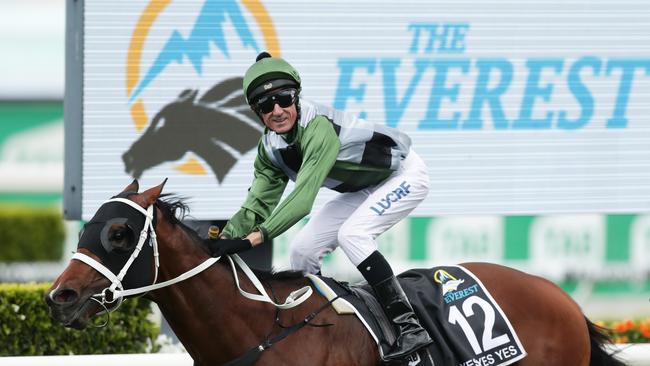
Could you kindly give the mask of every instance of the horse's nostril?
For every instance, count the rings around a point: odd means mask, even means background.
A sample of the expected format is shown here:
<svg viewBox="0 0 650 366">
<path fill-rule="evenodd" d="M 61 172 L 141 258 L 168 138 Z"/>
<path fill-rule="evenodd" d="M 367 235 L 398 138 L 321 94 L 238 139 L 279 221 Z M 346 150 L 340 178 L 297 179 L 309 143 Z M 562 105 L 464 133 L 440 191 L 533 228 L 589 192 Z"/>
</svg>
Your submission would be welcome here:
<svg viewBox="0 0 650 366">
<path fill-rule="evenodd" d="M 51 300 L 56 304 L 61 305 L 69 304 L 71 303 L 75 303 L 79 298 L 78 294 L 75 290 L 71 289 L 61 289 L 50 295 Z"/>
</svg>

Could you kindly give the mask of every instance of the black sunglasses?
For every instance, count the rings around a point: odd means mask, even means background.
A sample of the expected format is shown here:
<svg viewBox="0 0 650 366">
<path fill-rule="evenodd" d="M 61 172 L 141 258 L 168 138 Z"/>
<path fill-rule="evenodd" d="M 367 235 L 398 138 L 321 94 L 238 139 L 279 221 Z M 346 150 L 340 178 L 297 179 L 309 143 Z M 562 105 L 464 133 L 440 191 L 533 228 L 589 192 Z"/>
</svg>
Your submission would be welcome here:
<svg viewBox="0 0 650 366">
<path fill-rule="evenodd" d="M 297 93 L 295 89 L 285 89 L 277 93 L 259 98 L 255 104 L 254 107 L 257 111 L 263 114 L 269 113 L 273 110 L 276 103 L 282 108 L 286 108 L 294 104 L 296 99 Z"/>
</svg>

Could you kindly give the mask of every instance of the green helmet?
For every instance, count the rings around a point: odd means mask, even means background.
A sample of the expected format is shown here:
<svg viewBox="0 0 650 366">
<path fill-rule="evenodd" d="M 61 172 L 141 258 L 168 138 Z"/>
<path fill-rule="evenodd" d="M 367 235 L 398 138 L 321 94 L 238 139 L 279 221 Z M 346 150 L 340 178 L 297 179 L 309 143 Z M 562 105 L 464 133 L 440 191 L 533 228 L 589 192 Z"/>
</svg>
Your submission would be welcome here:
<svg viewBox="0 0 650 366">
<path fill-rule="evenodd" d="M 273 90 L 284 87 L 293 87 L 299 90 L 301 81 L 299 74 L 295 68 L 282 58 L 274 58 L 268 52 L 263 52 L 258 55 L 255 63 L 246 71 L 243 81 L 243 87 L 246 98 L 249 104 L 257 98 Z"/>
</svg>

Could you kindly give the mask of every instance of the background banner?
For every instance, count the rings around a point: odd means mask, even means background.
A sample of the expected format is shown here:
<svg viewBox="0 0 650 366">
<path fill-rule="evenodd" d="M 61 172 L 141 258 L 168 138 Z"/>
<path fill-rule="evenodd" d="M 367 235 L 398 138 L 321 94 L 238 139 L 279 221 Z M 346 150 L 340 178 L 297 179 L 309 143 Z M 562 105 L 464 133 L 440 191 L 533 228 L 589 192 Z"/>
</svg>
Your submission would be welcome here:
<svg viewBox="0 0 650 366">
<path fill-rule="evenodd" d="M 107 2 L 87 0 L 84 8 L 83 51 L 82 218 L 87 219 L 115 188 L 126 185 L 133 177 L 141 178 L 141 186 L 153 186 L 169 176 L 166 191 L 187 196 L 195 219 L 227 219 L 239 208 L 251 180 L 255 149 L 237 151 L 235 142 L 221 139 L 219 130 L 255 123 L 242 113 L 248 106 L 225 104 L 242 91 L 240 79 L 259 51 L 266 50 L 293 63 L 303 78 L 303 97 L 355 113 L 373 121 L 400 128 L 412 136 L 415 148 L 426 161 L 433 184 L 427 200 L 412 214 L 421 217 L 455 214 L 643 213 L 650 209 L 650 108 L 646 100 L 650 92 L 650 23 L 644 1 L 598 2 L 497 1 L 473 3 L 461 1 L 351 2 L 341 0 L 288 3 L 283 1 L 229 0 L 172 1 L 168 0 Z M 316 203 L 316 208 L 335 193 L 325 192 Z M 258 140 L 261 129 L 257 134 L 237 137 L 241 140 Z"/>
</svg>

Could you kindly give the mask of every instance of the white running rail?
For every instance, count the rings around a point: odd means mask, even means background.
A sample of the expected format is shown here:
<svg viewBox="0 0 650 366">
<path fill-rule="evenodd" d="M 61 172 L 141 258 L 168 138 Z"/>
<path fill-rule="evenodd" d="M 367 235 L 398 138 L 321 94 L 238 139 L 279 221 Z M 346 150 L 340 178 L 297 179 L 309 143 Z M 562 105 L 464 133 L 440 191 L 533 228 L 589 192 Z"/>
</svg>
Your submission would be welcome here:
<svg viewBox="0 0 650 366">
<path fill-rule="evenodd" d="M 160 353 L 156 354 L 140 354 L 92 355 L 56 356 L 34 356 L 12 357 L 0 357 L 0 366 L 85 366 L 89 365 L 100 366 L 193 366 L 193 361 L 187 353 Z M 621 350 L 620 357 L 626 362 L 628 366 L 650 366 L 650 344 L 632 344 L 628 345 L 618 345 L 611 348 L 614 350 Z"/>
</svg>

